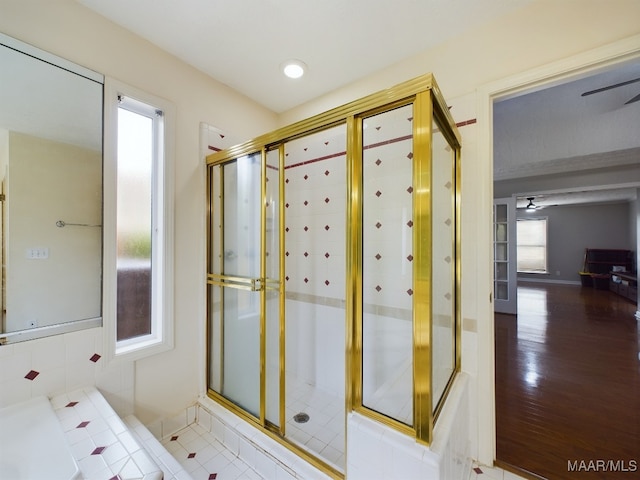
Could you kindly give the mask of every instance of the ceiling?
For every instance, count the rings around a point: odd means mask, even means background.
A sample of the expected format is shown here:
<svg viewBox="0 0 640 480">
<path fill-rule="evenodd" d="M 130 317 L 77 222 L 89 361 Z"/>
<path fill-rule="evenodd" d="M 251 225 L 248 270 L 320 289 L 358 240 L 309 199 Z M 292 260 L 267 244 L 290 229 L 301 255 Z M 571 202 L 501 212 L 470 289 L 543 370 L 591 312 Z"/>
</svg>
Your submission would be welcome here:
<svg viewBox="0 0 640 480">
<path fill-rule="evenodd" d="M 276 113 L 280 113 L 383 69 L 529 4 L 534 0 L 325 0 L 312 2 L 307 0 L 135 0 L 76 0 L 80 3 L 156 45 Z M 299 59 L 307 64 L 308 72 L 303 78 L 295 80 L 284 77 L 279 66 L 288 59 Z"/>
<path fill-rule="evenodd" d="M 524 208 L 528 202 L 527 197 L 535 197 L 534 203 L 539 206 L 616 203 L 633 200 L 640 185 L 640 101 L 634 101 L 640 93 L 640 60 L 636 59 L 599 71 L 569 79 L 561 83 L 496 102 L 494 109 L 494 190 L 501 196 L 518 195 L 518 208 Z"/>
</svg>

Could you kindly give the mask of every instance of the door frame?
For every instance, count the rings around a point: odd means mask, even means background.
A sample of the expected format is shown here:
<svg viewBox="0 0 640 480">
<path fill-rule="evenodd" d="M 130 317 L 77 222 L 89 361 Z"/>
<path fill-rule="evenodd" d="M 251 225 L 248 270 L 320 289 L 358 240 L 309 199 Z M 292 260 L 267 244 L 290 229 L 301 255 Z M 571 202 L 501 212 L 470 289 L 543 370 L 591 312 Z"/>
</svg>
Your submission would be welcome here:
<svg viewBox="0 0 640 480">
<path fill-rule="evenodd" d="M 488 160 L 487 170 L 492 176 L 485 180 L 490 184 L 482 190 L 483 196 L 476 199 L 478 205 L 478 251 L 488 252 L 484 260 L 478 260 L 477 297 L 477 317 L 488 321 L 478 321 L 477 336 L 478 373 L 477 380 L 477 433 L 477 460 L 482 464 L 493 465 L 496 452 L 495 387 L 494 316 L 492 295 L 484 296 L 483 292 L 493 292 L 493 238 L 492 234 L 493 192 L 493 103 L 524 92 L 544 88 L 563 83 L 570 79 L 604 70 L 616 64 L 640 58 L 640 35 L 634 35 L 625 39 L 484 85 L 478 88 L 476 93 L 478 133 L 477 158 Z"/>
</svg>

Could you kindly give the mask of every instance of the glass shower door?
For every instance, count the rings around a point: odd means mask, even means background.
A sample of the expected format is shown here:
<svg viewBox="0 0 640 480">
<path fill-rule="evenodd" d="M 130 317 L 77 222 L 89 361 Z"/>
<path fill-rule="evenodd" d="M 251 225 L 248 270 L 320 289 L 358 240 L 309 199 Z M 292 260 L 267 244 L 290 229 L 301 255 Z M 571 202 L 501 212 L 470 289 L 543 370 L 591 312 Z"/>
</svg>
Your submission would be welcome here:
<svg viewBox="0 0 640 480">
<path fill-rule="evenodd" d="M 256 417 L 260 417 L 261 369 L 260 353 L 261 315 L 261 296 L 262 284 L 260 280 L 261 234 L 261 155 L 257 153 L 239 158 L 213 168 L 211 187 L 213 212 L 211 229 L 212 245 L 209 280 L 210 288 L 210 313 L 212 324 L 210 340 L 215 347 L 216 355 L 210 362 L 210 384 L 225 398 Z"/>
</svg>

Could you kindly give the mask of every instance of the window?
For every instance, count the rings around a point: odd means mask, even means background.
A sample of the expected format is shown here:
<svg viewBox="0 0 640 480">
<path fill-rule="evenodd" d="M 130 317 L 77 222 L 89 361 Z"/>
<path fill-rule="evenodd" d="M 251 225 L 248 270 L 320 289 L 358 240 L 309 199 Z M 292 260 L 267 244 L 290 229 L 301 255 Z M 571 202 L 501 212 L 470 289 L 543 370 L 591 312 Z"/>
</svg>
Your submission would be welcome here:
<svg viewBox="0 0 640 480">
<path fill-rule="evenodd" d="M 530 219 L 517 219 L 517 271 L 521 273 L 548 273 L 547 264 L 547 218 L 534 218 Z"/>
<path fill-rule="evenodd" d="M 172 272 L 173 220 L 172 214 L 173 196 L 170 152 L 171 138 L 169 126 L 173 112 L 171 105 L 166 102 L 112 81 L 108 83 L 105 128 L 105 322 L 109 345 L 108 352 L 116 357 L 124 356 L 137 358 L 173 348 L 173 296 Z"/>
</svg>

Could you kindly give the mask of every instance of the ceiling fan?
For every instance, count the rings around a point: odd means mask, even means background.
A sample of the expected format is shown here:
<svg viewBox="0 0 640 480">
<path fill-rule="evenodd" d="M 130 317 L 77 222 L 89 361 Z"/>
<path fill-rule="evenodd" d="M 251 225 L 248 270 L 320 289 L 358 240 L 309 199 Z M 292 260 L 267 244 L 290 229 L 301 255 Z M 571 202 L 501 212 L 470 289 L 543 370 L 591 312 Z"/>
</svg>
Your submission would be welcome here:
<svg viewBox="0 0 640 480">
<path fill-rule="evenodd" d="M 534 200 L 539 199 L 537 200 L 543 199 L 544 202 L 545 196 L 543 195 L 536 197 L 535 196 L 523 197 L 518 197 L 518 202 L 520 206 L 516 206 L 518 210 L 526 210 L 527 212 L 531 212 L 549 207 L 554 207 L 559 205 L 553 204 L 546 203 L 542 205 L 534 203 Z M 525 205 L 525 199 L 529 202 Z"/>
<path fill-rule="evenodd" d="M 640 77 L 634 79 L 619 83 L 610 85 L 582 93 L 581 96 L 586 96 L 598 93 L 612 89 L 627 85 L 638 82 L 640 82 Z M 635 102 L 640 101 L 640 93 L 625 103 L 627 105 Z"/>
</svg>

